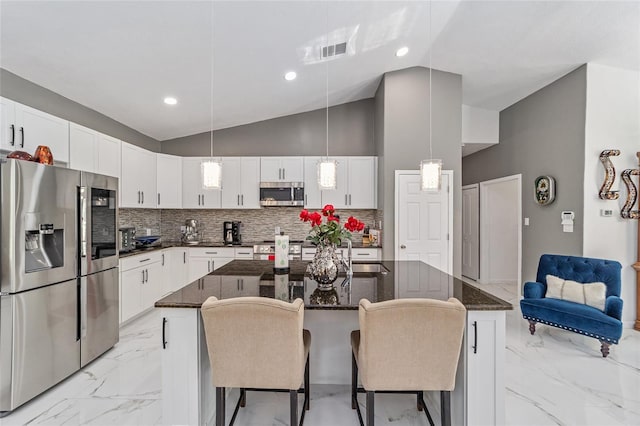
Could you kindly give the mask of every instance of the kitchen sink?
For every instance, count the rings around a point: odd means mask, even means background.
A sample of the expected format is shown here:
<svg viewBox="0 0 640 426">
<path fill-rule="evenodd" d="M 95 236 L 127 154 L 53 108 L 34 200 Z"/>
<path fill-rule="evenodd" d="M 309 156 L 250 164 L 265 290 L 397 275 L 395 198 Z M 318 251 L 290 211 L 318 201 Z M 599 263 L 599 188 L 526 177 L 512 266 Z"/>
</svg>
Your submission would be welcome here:
<svg viewBox="0 0 640 426">
<path fill-rule="evenodd" d="M 352 263 L 352 269 L 353 273 L 380 273 L 385 274 L 389 272 L 389 270 L 381 264 L 377 263 Z"/>
</svg>

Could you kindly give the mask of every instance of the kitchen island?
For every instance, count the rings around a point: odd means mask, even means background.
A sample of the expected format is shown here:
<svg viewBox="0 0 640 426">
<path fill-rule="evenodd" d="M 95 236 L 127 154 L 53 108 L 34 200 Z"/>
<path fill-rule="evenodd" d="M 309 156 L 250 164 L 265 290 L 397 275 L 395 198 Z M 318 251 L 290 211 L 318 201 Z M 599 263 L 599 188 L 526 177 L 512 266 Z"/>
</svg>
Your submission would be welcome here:
<svg viewBox="0 0 640 426">
<path fill-rule="evenodd" d="M 428 298 L 446 300 L 450 297 L 457 297 L 467 307 L 467 322 L 456 382 L 456 388 L 452 395 L 452 424 L 504 424 L 504 390 L 503 377 L 505 326 L 505 311 L 513 308 L 510 304 L 454 277 L 422 262 L 385 261 L 363 264 L 353 263 L 354 274 L 351 282 L 339 275 L 333 291 L 318 291 L 316 282 L 305 276 L 307 261 L 291 261 L 289 275 L 275 275 L 271 261 L 236 260 L 156 302 L 155 307 L 161 309 L 163 325 L 162 357 L 163 381 L 163 417 L 170 424 L 210 424 L 215 414 L 215 396 L 200 310 L 202 303 L 212 295 L 220 299 L 245 296 L 261 296 L 290 301 L 301 297 L 305 303 L 305 326 L 312 334 L 310 361 L 311 384 L 350 384 L 350 331 L 358 328 L 358 302 L 363 298 L 376 302 L 401 298 Z"/>
</svg>

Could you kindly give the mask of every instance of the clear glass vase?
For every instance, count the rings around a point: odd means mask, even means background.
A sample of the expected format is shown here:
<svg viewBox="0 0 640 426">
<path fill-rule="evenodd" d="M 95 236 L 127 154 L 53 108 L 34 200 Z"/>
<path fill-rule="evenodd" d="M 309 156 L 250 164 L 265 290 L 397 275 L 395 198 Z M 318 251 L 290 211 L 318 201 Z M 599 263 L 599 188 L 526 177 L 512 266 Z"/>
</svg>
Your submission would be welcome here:
<svg viewBox="0 0 640 426">
<path fill-rule="evenodd" d="M 329 244 L 327 245 L 318 245 L 313 259 L 307 267 L 307 274 L 318 283 L 318 289 L 323 290 L 330 290 L 334 289 L 333 283 L 336 281 L 340 267 L 340 263 L 336 253 L 336 244 Z"/>
</svg>

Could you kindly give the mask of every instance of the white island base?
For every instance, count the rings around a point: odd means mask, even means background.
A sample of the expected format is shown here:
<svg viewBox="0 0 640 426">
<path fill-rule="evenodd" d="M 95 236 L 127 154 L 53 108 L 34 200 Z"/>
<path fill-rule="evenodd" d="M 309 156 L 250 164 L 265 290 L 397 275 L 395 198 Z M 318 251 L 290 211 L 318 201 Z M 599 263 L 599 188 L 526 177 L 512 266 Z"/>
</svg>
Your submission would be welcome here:
<svg viewBox="0 0 640 426">
<path fill-rule="evenodd" d="M 161 308 L 163 327 L 162 364 L 162 394 L 164 423 L 171 424 L 208 425 L 214 424 L 215 408 L 215 389 L 212 384 L 211 372 L 204 331 L 199 309 L 187 308 Z M 505 311 L 499 310 L 482 311 L 468 311 L 464 342 L 456 380 L 456 387 L 451 398 L 452 425 L 504 425 L 504 411 Z M 310 330 L 312 337 L 310 356 L 310 375 L 312 384 L 329 384 L 350 385 L 351 375 L 351 359 L 350 332 L 358 328 L 358 310 L 314 310 L 306 309 L 304 327 Z M 425 392 L 429 407 L 439 407 L 439 392 Z M 237 398 L 237 392 L 229 392 L 228 399 Z M 358 424 L 354 413 L 354 425 Z"/>
</svg>

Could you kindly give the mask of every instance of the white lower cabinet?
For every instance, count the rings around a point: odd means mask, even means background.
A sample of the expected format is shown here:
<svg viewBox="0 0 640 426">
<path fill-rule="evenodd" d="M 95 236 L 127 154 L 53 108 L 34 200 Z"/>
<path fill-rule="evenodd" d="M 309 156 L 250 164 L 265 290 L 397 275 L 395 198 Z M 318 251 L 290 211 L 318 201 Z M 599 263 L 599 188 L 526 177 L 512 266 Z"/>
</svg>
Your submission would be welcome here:
<svg viewBox="0 0 640 426">
<path fill-rule="evenodd" d="M 205 276 L 211 272 L 232 261 L 235 257 L 235 249 L 231 247 L 210 248 L 198 247 L 196 248 L 189 248 L 189 282 L 192 282 Z"/>
<path fill-rule="evenodd" d="M 221 299 L 246 296 L 254 296 L 256 297 L 260 295 L 260 276 L 252 277 L 221 276 Z"/>
<path fill-rule="evenodd" d="M 371 261 L 373 262 L 381 260 L 381 248 L 352 248 L 352 261 Z M 316 251 L 316 247 L 302 247 L 302 260 L 308 261 L 312 260 L 314 256 Z M 340 257 L 348 257 L 348 249 L 343 247 L 336 249 L 336 254 Z"/>
<path fill-rule="evenodd" d="M 163 296 L 163 278 L 162 253 L 157 252 L 132 256 L 120 260 L 121 282 L 121 296 L 120 300 L 121 308 L 121 322 L 125 322 L 152 307 L 155 302 Z"/>
<path fill-rule="evenodd" d="M 466 382 L 464 386 L 466 406 L 461 412 L 466 413 L 465 424 L 470 425 L 505 425 L 505 399 L 504 376 L 505 350 L 505 311 L 467 311 L 466 339 L 463 354 L 466 366 Z M 452 415 L 457 411 L 453 406 Z M 456 424 L 456 420 L 452 418 L 452 424 Z M 458 387 L 458 379 L 455 386 Z"/>
<path fill-rule="evenodd" d="M 167 264 L 169 265 L 169 269 L 168 273 L 165 277 L 165 286 L 166 294 L 177 290 L 189 284 L 189 264 L 188 249 L 177 247 L 165 250 Z"/>
</svg>

